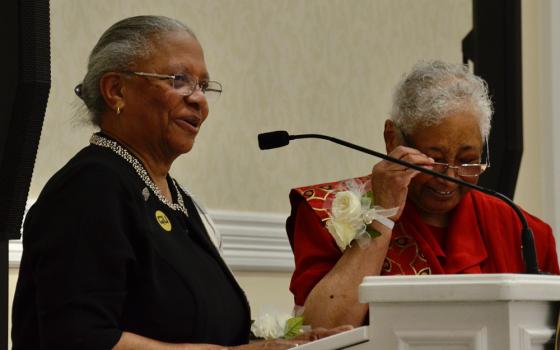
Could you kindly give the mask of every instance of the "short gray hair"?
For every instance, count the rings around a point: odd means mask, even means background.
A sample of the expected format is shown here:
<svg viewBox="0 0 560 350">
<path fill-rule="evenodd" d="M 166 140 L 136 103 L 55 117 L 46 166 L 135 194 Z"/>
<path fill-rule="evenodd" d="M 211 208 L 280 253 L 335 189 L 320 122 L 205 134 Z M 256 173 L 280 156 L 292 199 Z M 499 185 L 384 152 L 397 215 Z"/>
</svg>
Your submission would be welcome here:
<svg viewBox="0 0 560 350">
<path fill-rule="evenodd" d="M 168 32 L 185 31 L 197 39 L 192 30 L 178 20 L 162 16 L 136 16 L 124 19 L 114 24 L 104 32 L 90 54 L 88 62 L 88 69 L 82 83 L 76 87 L 76 93 L 84 102 L 89 112 L 91 121 L 95 125 L 99 125 L 101 115 L 107 107 L 99 88 L 100 79 L 105 73 L 113 71 L 127 71 L 133 63 L 140 59 L 149 57 L 153 53 L 154 45 L 154 37 Z"/>
<path fill-rule="evenodd" d="M 483 139 L 487 139 L 491 129 L 492 106 L 486 82 L 469 71 L 468 66 L 459 64 L 451 64 L 435 60 L 433 61 L 421 61 L 414 66 L 411 72 L 404 77 L 395 88 L 391 117 L 397 127 L 405 134 L 410 134 L 419 126 L 428 126 L 440 124 L 441 120 L 453 112 L 469 111 L 474 113 L 479 119 L 480 132 Z"/>
</svg>

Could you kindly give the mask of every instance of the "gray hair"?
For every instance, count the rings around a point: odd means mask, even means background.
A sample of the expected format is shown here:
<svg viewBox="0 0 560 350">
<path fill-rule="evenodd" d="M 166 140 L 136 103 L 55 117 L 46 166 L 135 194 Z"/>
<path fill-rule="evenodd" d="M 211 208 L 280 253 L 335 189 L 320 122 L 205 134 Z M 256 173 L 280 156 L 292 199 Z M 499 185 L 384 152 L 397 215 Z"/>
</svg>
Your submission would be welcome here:
<svg viewBox="0 0 560 350">
<path fill-rule="evenodd" d="M 437 61 L 421 61 L 414 66 L 411 72 L 400 81 L 394 92 L 391 118 L 397 127 L 405 134 L 410 134 L 419 126 L 430 126 L 439 124 L 449 113 L 465 111 L 472 112 L 479 120 L 480 131 L 483 139 L 487 139 L 491 127 L 492 105 L 488 92 L 488 88 L 485 81 L 471 73 L 466 65 L 453 64 Z"/>
<path fill-rule="evenodd" d="M 100 79 L 105 73 L 113 71 L 126 71 L 139 59 L 147 58 L 153 53 L 155 41 L 159 35 L 170 32 L 185 31 L 197 39 L 192 30 L 178 20 L 162 16 L 137 16 L 124 19 L 114 24 L 104 32 L 90 54 L 88 62 L 88 70 L 81 84 L 76 87 L 75 92 L 84 102 L 89 112 L 91 121 L 95 125 L 99 126 L 101 115 L 107 107 L 99 88 Z"/>
</svg>

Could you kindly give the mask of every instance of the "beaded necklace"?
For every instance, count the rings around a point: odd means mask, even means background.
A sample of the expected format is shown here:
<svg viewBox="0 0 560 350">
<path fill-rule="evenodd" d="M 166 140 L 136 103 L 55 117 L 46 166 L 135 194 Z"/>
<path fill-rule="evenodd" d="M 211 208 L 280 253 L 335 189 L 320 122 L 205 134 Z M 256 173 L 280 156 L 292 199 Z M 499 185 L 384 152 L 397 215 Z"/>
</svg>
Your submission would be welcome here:
<svg viewBox="0 0 560 350">
<path fill-rule="evenodd" d="M 174 211 L 179 211 L 183 213 L 188 217 L 189 215 L 187 209 L 184 204 L 183 198 L 174 179 L 171 181 L 175 189 L 177 196 L 177 203 L 171 203 L 161 192 L 157 186 L 152 180 L 141 162 L 117 142 L 109 139 L 98 134 L 93 134 L 90 139 L 90 144 L 95 145 L 109 149 L 118 155 L 130 164 L 131 164 L 138 175 L 146 185 L 154 194 L 159 200 L 161 202 Z"/>
</svg>

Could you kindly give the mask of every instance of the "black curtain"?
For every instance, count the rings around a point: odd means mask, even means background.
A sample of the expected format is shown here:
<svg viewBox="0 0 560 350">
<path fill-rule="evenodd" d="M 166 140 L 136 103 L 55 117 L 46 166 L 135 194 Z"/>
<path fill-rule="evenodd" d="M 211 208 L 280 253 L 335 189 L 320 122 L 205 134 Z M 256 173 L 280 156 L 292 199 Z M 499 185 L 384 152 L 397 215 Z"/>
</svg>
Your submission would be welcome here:
<svg viewBox="0 0 560 350">
<path fill-rule="evenodd" d="M 8 341 L 8 239 L 19 239 L 21 223 L 23 217 L 46 107 L 50 86 L 50 41 L 49 0 L 3 0 L 0 15 L 0 25 L 3 42 L 3 58 L 6 63 L 3 67 L 2 82 L 4 88 L 0 98 L 0 349 L 6 349 Z"/>
<path fill-rule="evenodd" d="M 521 12 L 521 0 L 473 0 L 473 29 L 463 40 L 462 44 L 464 64 L 469 61 L 474 64 L 474 72 L 488 83 L 490 92 L 495 110 L 492 123 L 492 129 L 489 141 L 491 167 L 482 175 L 479 183 L 483 186 L 491 188 L 511 198 L 514 196 L 519 169 L 523 151 L 522 73 Z"/>
</svg>

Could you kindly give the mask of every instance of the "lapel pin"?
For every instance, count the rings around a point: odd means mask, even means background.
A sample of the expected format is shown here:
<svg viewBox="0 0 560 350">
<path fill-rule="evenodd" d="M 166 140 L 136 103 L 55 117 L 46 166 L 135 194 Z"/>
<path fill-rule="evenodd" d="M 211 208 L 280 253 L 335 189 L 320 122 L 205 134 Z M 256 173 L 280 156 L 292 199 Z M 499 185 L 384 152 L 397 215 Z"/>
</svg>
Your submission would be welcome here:
<svg viewBox="0 0 560 350">
<path fill-rule="evenodd" d="M 142 191 L 142 195 L 145 201 L 148 201 L 148 199 L 150 195 L 149 191 L 147 187 L 144 187 Z"/>
<path fill-rule="evenodd" d="M 172 228 L 172 226 L 170 221 L 168 218 L 162 211 L 158 210 L 155 213 L 156 220 L 158 223 L 165 231 L 170 232 Z"/>
</svg>

